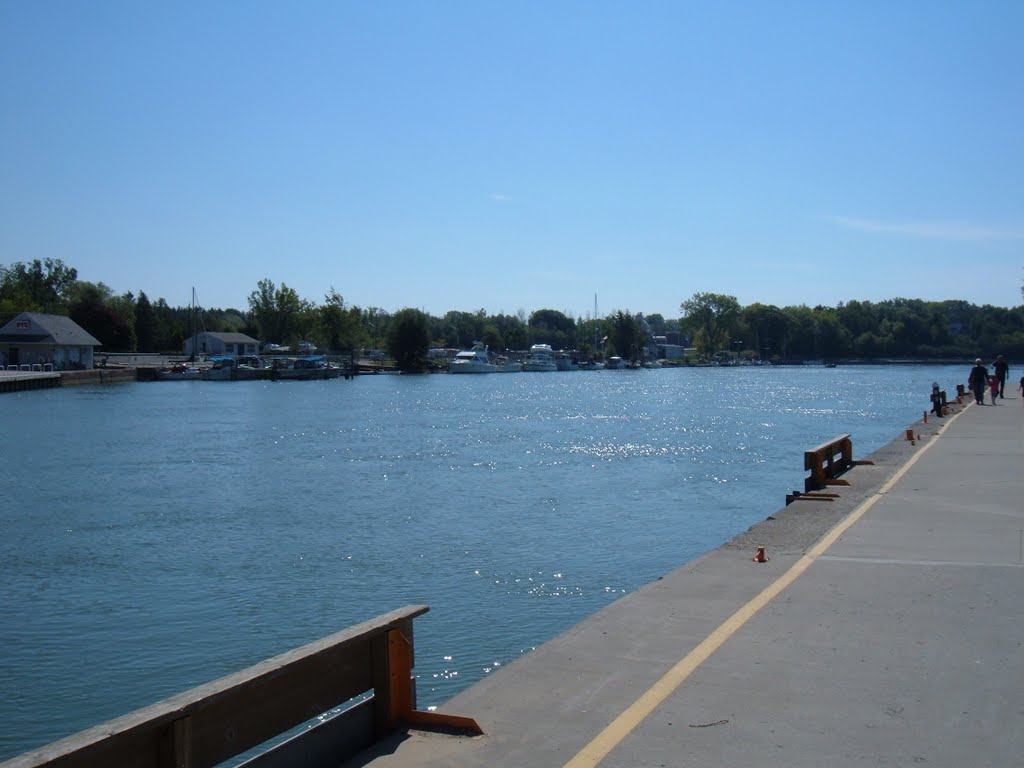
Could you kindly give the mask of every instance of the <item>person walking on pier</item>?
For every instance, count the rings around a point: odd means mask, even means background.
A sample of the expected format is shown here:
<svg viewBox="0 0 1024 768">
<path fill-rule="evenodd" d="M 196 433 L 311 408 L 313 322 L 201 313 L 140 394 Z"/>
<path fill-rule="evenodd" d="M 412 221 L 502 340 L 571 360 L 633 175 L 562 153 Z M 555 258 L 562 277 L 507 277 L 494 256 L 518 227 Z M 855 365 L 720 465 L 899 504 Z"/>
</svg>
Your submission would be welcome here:
<svg viewBox="0 0 1024 768">
<path fill-rule="evenodd" d="M 988 380 L 988 371 L 986 366 L 982 364 L 981 358 L 977 358 L 969 376 L 968 385 L 974 396 L 976 404 L 980 405 L 984 405 L 984 395 Z"/>
<path fill-rule="evenodd" d="M 1008 364 L 1005 360 L 1003 355 L 998 355 L 993 365 L 994 373 L 999 382 L 999 397 L 1004 398 L 1004 388 L 1009 368 Z"/>
</svg>

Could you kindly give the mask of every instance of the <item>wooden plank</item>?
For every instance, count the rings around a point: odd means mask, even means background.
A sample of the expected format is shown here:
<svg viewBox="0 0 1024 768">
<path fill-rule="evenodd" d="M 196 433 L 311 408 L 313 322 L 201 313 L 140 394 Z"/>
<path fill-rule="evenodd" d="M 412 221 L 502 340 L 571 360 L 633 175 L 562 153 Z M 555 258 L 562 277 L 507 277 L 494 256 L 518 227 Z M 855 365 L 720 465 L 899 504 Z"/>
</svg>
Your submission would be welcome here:
<svg viewBox="0 0 1024 768">
<path fill-rule="evenodd" d="M 844 434 L 823 443 L 805 452 L 805 456 L 809 454 L 828 453 L 831 449 L 834 454 L 837 450 L 834 448 L 835 444 L 845 440 L 850 440 L 852 445 L 851 434 Z"/>
<path fill-rule="evenodd" d="M 804 468 L 811 473 L 809 477 L 805 479 L 805 492 L 809 492 L 831 484 L 838 485 L 849 485 L 846 481 L 836 480 L 837 476 L 849 470 L 854 464 L 853 455 L 852 440 L 848 434 L 843 434 L 804 453 Z"/>
</svg>

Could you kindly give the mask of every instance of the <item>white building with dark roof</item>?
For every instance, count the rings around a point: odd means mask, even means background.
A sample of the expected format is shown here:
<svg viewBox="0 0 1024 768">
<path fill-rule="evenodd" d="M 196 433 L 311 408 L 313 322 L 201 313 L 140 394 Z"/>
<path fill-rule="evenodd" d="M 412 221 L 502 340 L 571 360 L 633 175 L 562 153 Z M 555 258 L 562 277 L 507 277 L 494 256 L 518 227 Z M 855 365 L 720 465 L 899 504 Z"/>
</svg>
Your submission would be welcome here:
<svg viewBox="0 0 1024 768">
<path fill-rule="evenodd" d="M 71 319 L 65 316 L 23 311 L 0 329 L 0 367 L 5 368 L 52 364 L 54 370 L 93 369 L 95 348 L 103 345 Z"/>
<path fill-rule="evenodd" d="M 223 356 L 257 355 L 259 342 L 246 334 L 229 332 L 208 332 L 204 331 L 186 339 L 184 345 L 184 355 Z"/>
</svg>

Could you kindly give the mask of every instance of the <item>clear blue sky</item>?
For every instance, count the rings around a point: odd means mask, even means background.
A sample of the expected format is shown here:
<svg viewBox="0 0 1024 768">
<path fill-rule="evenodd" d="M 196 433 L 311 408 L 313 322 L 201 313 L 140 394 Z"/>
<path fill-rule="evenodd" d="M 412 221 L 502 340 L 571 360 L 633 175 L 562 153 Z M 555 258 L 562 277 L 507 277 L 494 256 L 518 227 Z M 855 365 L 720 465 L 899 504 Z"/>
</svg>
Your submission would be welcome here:
<svg viewBox="0 0 1024 768">
<path fill-rule="evenodd" d="M 485 2 L 183 2 L 0 0 L 0 264 L 53 257 L 79 269 L 79 278 L 187 306 L 194 285 L 203 306 L 244 308 L 259 279 L 268 278 L 319 304 L 333 286 L 350 305 L 505 313 L 551 308 L 582 317 L 619 309 L 678 317 L 680 302 L 699 290 L 732 294 L 742 303 L 821 304 L 903 297 L 1018 306 L 1024 269 L 1024 7 L 1022 2 Z"/>
</svg>

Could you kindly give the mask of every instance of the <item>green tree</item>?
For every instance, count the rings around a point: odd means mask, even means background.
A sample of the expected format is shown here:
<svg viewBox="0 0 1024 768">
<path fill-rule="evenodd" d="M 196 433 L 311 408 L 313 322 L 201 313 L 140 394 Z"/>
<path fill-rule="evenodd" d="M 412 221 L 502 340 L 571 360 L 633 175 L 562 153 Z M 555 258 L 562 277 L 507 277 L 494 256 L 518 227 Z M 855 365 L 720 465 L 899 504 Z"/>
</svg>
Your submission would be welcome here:
<svg viewBox="0 0 1024 768">
<path fill-rule="evenodd" d="M 877 309 L 871 302 L 853 300 L 846 303 L 840 303 L 836 309 L 837 317 L 852 338 L 857 339 L 866 333 L 877 332 L 879 325 L 879 315 Z"/>
<path fill-rule="evenodd" d="M 528 323 L 532 343 L 546 343 L 557 349 L 574 349 L 577 341 L 575 320 L 556 310 L 548 309 L 542 309 L 534 312 L 530 315 Z"/>
<path fill-rule="evenodd" d="M 283 283 L 278 288 L 270 279 L 263 279 L 257 284 L 257 288 L 249 296 L 248 303 L 262 340 L 283 344 L 293 344 L 310 331 L 316 320 L 313 305 L 299 297 L 296 291 Z"/>
<path fill-rule="evenodd" d="M 66 291 L 69 306 L 87 301 L 96 301 L 105 304 L 114 296 L 113 290 L 109 286 L 102 282 L 95 283 L 87 281 L 76 280 Z"/>
<path fill-rule="evenodd" d="M 482 340 L 487 318 L 485 310 L 482 309 L 475 313 L 456 311 L 450 311 L 445 314 L 444 319 L 442 338 L 446 345 L 465 349 L 470 348 L 474 342 Z"/>
<path fill-rule="evenodd" d="M 851 346 L 850 334 L 840 322 L 836 314 L 835 310 L 819 307 L 815 311 L 816 328 L 818 345 L 816 352 L 817 356 L 829 359 L 841 358 L 849 354 Z"/>
<path fill-rule="evenodd" d="M 529 336 L 527 326 L 519 316 L 501 314 L 490 318 L 503 338 L 503 350 L 525 350 L 529 345 Z"/>
<path fill-rule="evenodd" d="M 79 281 L 75 286 L 76 300 L 69 308 L 69 317 L 98 340 L 107 352 L 130 352 L 136 350 L 136 341 L 133 327 L 116 311 L 105 303 L 105 298 L 109 298 L 109 289 L 101 283 L 96 285 Z"/>
<path fill-rule="evenodd" d="M 753 349 L 759 357 L 770 357 L 773 349 L 777 354 L 786 332 L 786 316 L 777 306 L 760 303 L 754 303 L 742 309 L 740 315 L 749 332 L 747 347 Z"/>
<path fill-rule="evenodd" d="M 335 291 L 333 287 L 325 297 L 325 303 L 319 309 L 319 324 L 322 337 L 329 349 L 334 351 L 349 350 L 355 349 L 361 345 L 363 336 L 358 309 L 346 307 L 343 297 Z"/>
<path fill-rule="evenodd" d="M 609 354 L 616 354 L 624 359 L 638 361 L 642 359 L 647 340 L 647 334 L 636 317 L 627 312 L 615 311 L 606 321 Z"/>
<path fill-rule="evenodd" d="M 430 328 L 428 316 L 420 310 L 407 308 L 399 311 L 392 317 L 388 337 L 388 349 L 398 368 L 404 372 L 421 372 L 426 370 L 430 345 Z"/>
<path fill-rule="evenodd" d="M 69 305 L 68 292 L 77 280 L 77 270 L 67 266 L 59 259 L 49 259 L 41 260 L 36 259 L 29 263 L 17 262 L 7 267 L 0 266 L 0 312 L 8 314 L 24 311 L 35 311 L 54 314 L 64 313 Z"/>
<path fill-rule="evenodd" d="M 130 291 L 120 295 L 114 295 L 108 298 L 105 303 L 107 307 L 115 312 L 124 324 L 131 328 L 132 331 L 133 345 L 130 351 L 137 351 L 137 336 L 135 332 L 135 307 L 136 301 L 134 296 Z"/>
<path fill-rule="evenodd" d="M 653 335 L 658 336 L 664 336 L 672 329 L 669 323 L 665 320 L 664 316 L 658 313 L 645 315 L 645 319 Z"/>
<path fill-rule="evenodd" d="M 736 298 L 730 295 L 705 292 L 697 292 L 689 299 L 681 303 L 680 310 L 687 324 L 691 329 L 703 331 L 703 338 L 699 337 L 698 351 L 707 357 L 720 349 L 730 347 L 732 327 L 739 317 L 740 305 Z"/>
<path fill-rule="evenodd" d="M 500 351 L 507 348 L 503 337 L 495 325 L 489 323 L 486 326 L 482 335 L 482 340 L 485 345 L 493 351 Z"/>
<path fill-rule="evenodd" d="M 884 354 L 884 344 L 882 339 L 875 333 L 868 331 L 859 335 L 854 341 L 854 352 L 857 356 L 870 359 L 878 357 Z"/>
<path fill-rule="evenodd" d="M 602 325 L 600 320 L 594 319 L 581 319 L 577 321 L 577 345 L 580 351 L 588 357 L 593 358 L 598 357 L 601 344 L 602 332 Z"/>
<path fill-rule="evenodd" d="M 247 297 L 250 310 L 262 341 L 271 341 L 275 343 L 283 343 L 285 340 L 278 336 L 277 309 L 275 299 L 276 286 L 273 281 L 266 278 L 259 281 L 256 289 Z"/>
<path fill-rule="evenodd" d="M 818 357 L 817 346 L 817 326 L 814 311 L 805 305 L 784 307 L 782 311 L 786 317 L 787 331 L 780 349 L 781 356 L 796 359 L 810 359 Z"/>
<path fill-rule="evenodd" d="M 180 308 L 173 308 L 168 305 L 165 299 L 159 297 L 153 306 L 153 311 L 155 319 L 155 336 L 153 344 L 153 351 L 170 352 L 183 352 L 185 338 L 192 336 L 193 314 L 192 307 Z"/>
<path fill-rule="evenodd" d="M 372 307 L 361 311 L 360 322 L 363 329 L 365 343 L 377 348 L 384 347 L 389 334 L 393 317 L 384 310 L 377 307 Z"/>
<path fill-rule="evenodd" d="M 157 352 L 156 341 L 156 314 L 145 292 L 140 290 L 134 309 L 134 324 L 138 351 L 143 352 Z"/>
</svg>

